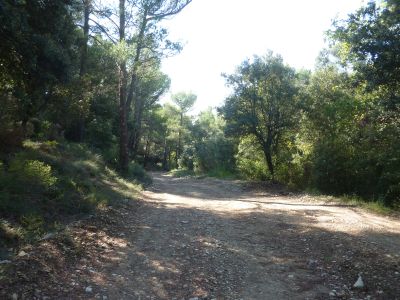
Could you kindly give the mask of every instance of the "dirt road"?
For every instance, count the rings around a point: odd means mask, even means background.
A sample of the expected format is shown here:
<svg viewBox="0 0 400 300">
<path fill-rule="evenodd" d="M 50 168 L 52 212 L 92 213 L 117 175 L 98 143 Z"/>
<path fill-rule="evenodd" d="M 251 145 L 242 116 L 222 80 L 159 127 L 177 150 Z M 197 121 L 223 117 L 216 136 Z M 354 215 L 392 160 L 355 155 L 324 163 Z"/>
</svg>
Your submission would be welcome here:
<svg viewBox="0 0 400 300">
<path fill-rule="evenodd" d="M 273 189 L 258 192 L 251 188 L 247 189 L 235 182 L 212 179 L 182 179 L 172 178 L 164 174 L 154 173 L 154 187 L 145 193 L 145 204 L 139 211 L 141 228 L 132 242 L 133 251 L 129 256 L 129 265 L 133 271 L 131 279 L 136 297 L 152 296 L 157 299 L 189 298 L 244 299 L 310 299 L 335 297 L 368 296 L 372 298 L 394 298 L 400 295 L 399 255 L 400 243 L 400 222 L 377 216 L 349 207 L 326 203 L 317 203 L 312 198 L 285 195 Z M 362 274 L 367 289 L 361 292 L 352 290 L 352 286 L 358 278 L 358 272 Z M 129 271 L 122 269 L 120 273 Z"/>
<path fill-rule="evenodd" d="M 137 205 L 127 204 L 110 211 L 99 221 L 88 221 L 71 230 L 75 240 L 81 236 L 80 244 L 96 244 L 84 253 L 79 261 L 61 264 L 62 272 L 53 274 L 58 285 L 50 291 L 46 284 L 37 283 L 33 288 L 38 299 L 66 298 L 104 299 L 331 299 L 400 299 L 400 221 L 368 213 L 360 209 L 322 201 L 303 195 L 292 195 L 274 186 L 263 188 L 244 185 L 240 182 L 211 179 L 173 178 L 163 173 L 153 173 L 154 183 Z M 362 289 L 352 288 L 360 273 L 366 286 Z"/>
</svg>

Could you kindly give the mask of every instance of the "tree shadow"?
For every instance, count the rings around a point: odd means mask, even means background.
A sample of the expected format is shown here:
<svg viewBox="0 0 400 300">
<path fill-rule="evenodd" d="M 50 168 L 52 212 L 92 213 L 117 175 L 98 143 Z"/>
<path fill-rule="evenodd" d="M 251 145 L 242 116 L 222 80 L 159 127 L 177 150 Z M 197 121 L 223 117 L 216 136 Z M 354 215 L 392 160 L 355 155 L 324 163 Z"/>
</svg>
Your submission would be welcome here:
<svg viewBox="0 0 400 300">
<path fill-rule="evenodd" d="M 204 299 L 326 299 L 333 288 L 343 298 L 371 296 L 376 299 L 395 299 L 400 293 L 399 276 L 400 256 L 379 240 L 390 239 L 399 245 L 400 235 L 366 230 L 358 235 L 319 227 L 313 214 L 320 211 L 315 207 L 309 210 L 304 206 L 316 206 L 275 201 L 249 201 L 254 205 L 280 205 L 293 207 L 290 211 L 278 207 L 272 210 L 217 211 L 207 207 L 182 206 L 182 202 L 166 202 L 154 192 L 145 197 L 154 197 L 145 201 L 121 202 L 114 208 L 108 208 L 94 216 L 71 226 L 66 232 L 66 238 L 46 240 L 27 250 L 28 256 L 18 258 L 13 270 L 9 270 L 13 277 L 9 280 L 0 280 L 0 296 L 5 298 L 16 292 L 20 297 L 31 298 L 45 296 L 58 299 L 89 299 L 106 297 L 110 299 L 187 299 L 193 297 Z M 162 186 L 162 192 L 175 196 L 190 197 L 203 200 L 210 194 L 202 181 L 201 187 L 190 183 L 197 195 L 188 190 L 182 192 L 172 185 L 184 183 L 174 179 L 170 187 Z M 367 289 L 357 291 L 351 287 L 361 272 Z M 110 186 L 109 193 L 120 199 L 126 196 Z M 248 201 L 244 195 L 238 193 L 238 199 Z M 224 200 L 223 192 L 214 201 Z M 330 211 L 323 211 L 324 215 L 330 217 Z"/>
</svg>

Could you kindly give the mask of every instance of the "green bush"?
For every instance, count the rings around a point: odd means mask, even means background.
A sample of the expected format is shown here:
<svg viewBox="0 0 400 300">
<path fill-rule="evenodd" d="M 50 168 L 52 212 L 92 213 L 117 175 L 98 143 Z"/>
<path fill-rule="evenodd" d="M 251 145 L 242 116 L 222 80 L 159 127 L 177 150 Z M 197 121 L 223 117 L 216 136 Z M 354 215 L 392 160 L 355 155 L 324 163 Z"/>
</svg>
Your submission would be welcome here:
<svg viewBox="0 0 400 300">
<path fill-rule="evenodd" d="M 20 221 L 24 229 L 25 233 L 26 234 L 24 234 L 27 239 L 32 239 L 43 234 L 45 231 L 45 222 L 42 216 L 41 216 L 37 214 L 29 214 L 21 217 L 21 221 Z"/>
<path fill-rule="evenodd" d="M 117 142 L 117 139 L 113 133 L 112 129 L 112 123 L 108 120 L 104 120 L 100 118 L 96 118 L 91 121 L 87 126 L 87 140 L 88 144 L 96 148 L 104 150 L 114 146 Z"/>
<path fill-rule="evenodd" d="M 270 178 L 270 177 L 264 155 L 262 150 L 258 143 L 255 142 L 253 137 L 246 137 L 241 139 L 238 148 L 238 152 L 236 156 L 236 163 L 238 171 L 247 179 L 260 180 L 266 180 Z"/>
<path fill-rule="evenodd" d="M 236 175 L 232 170 L 228 170 L 223 168 L 215 168 L 207 172 L 207 176 L 212 177 L 224 179 L 232 179 L 237 177 L 237 173 Z"/>
<path fill-rule="evenodd" d="M 118 165 L 118 146 L 117 144 L 113 144 L 112 146 L 106 148 L 101 151 L 104 161 L 108 164 L 116 168 Z"/>
<path fill-rule="evenodd" d="M 26 188 L 26 186 L 38 186 L 42 187 L 46 189 L 50 189 L 57 182 L 57 178 L 52 174 L 51 166 L 37 160 L 25 160 L 17 157 L 10 162 L 9 172 L 11 173 L 12 178 L 15 182 L 15 184 L 20 184 Z"/>
<path fill-rule="evenodd" d="M 182 169 L 193 170 L 194 168 L 194 161 L 195 149 L 191 146 L 186 146 L 178 161 L 179 168 Z"/>
<path fill-rule="evenodd" d="M 152 180 L 151 178 L 140 164 L 137 163 L 132 161 L 132 162 L 129 163 L 128 170 L 128 177 L 131 179 L 137 180 L 139 182 L 145 184 L 151 184 Z"/>
<path fill-rule="evenodd" d="M 215 137 L 210 137 L 206 139 L 202 140 L 202 142 L 196 144 L 194 156 L 194 169 L 198 172 L 210 172 L 216 168 L 226 170 L 232 172 L 234 171 L 235 167 L 234 151 L 235 151 L 232 141 L 222 136 L 217 136 Z"/>
<path fill-rule="evenodd" d="M 37 160 L 27 159 L 27 153 L 21 152 L 10 161 L 8 169 L 3 166 L 0 169 L 0 177 L 2 184 L 0 188 L 0 211 L 18 215 L 21 215 L 27 212 L 32 211 L 40 210 L 41 206 L 45 204 L 47 199 L 55 197 L 57 193 L 57 178 L 53 174 L 51 166 L 41 161 Z"/>
<path fill-rule="evenodd" d="M 195 176 L 196 174 L 193 170 L 181 169 L 174 169 L 169 172 L 171 175 L 178 178 L 187 177 Z"/>
</svg>

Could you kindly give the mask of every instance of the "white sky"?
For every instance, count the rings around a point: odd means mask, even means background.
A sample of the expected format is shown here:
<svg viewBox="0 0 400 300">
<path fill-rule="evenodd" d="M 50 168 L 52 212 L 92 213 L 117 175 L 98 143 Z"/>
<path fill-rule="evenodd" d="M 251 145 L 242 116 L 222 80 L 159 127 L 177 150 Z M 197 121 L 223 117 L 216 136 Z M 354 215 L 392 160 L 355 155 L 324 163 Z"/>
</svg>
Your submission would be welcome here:
<svg viewBox="0 0 400 300">
<path fill-rule="evenodd" d="M 191 91 L 199 97 L 192 112 L 198 112 L 210 106 L 214 107 L 220 105 L 229 92 L 221 73 L 232 73 L 236 67 L 245 59 L 254 55 L 263 55 L 269 49 L 282 55 L 285 62 L 296 68 L 302 68 L 313 69 L 315 60 L 324 45 L 324 32 L 330 28 L 333 19 L 338 16 L 345 17 L 349 13 L 354 11 L 362 5 L 363 0 L 228 0 L 193 0 L 193 2 L 178 15 L 164 23 L 170 32 L 169 39 L 184 42 L 184 50 L 175 57 L 164 59 L 162 70 L 171 77 L 171 93 L 182 91 Z M 163 100 L 169 99 L 170 93 Z"/>
</svg>

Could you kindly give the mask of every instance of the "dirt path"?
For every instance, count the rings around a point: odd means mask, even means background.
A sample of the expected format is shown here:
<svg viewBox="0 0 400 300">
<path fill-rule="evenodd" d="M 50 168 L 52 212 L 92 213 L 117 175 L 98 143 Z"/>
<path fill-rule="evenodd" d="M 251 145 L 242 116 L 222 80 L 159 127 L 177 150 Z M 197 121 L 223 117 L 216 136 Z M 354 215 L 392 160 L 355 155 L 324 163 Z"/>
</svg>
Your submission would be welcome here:
<svg viewBox="0 0 400 300">
<path fill-rule="evenodd" d="M 400 221 L 371 214 L 356 208 L 330 203 L 319 202 L 309 197 L 288 194 L 275 188 L 263 189 L 247 188 L 237 182 L 212 179 L 173 178 L 161 173 L 153 173 L 154 184 L 143 196 L 143 200 L 134 205 L 129 203 L 71 228 L 72 239 L 79 240 L 79 245 L 88 245 L 81 251 L 79 260 L 58 261 L 59 271 L 44 271 L 42 281 L 13 287 L 19 298 L 33 296 L 41 299 L 205 299 L 400 299 Z M 51 243 L 47 242 L 20 260 L 27 265 L 28 258 L 49 249 Z M 366 287 L 360 290 L 352 287 L 361 272 Z M 53 278 L 51 285 L 48 278 Z M 42 265 L 35 268 L 43 269 Z"/>
<path fill-rule="evenodd" d="M 247 299 L 304 299 L 329 298 L 329 293 L 333 296 L 351 297 L 352 294 L 379 298 L 396 297 L 400 291 L 400 287 L 383 286 L 388 283 L 400 283 L 399 267 L 400 231 L 400 222 L 376 216 L 351 208 L 333 204 L 319 203 L 305 197 L 280 195 L 275 193 L 256 192 L 252 189 L 247 190 L 233 182 L 210 179 L 177 179 L 155 172 L 153 189 L 145 193 L 145 205 L 139 210 L 141 230 L 137 234 L 133 242 L 134 248 L 129 257 L 129 265 L 133 266 L 129 282 L 135 282 L 134 296 L 144 298 L 151 295 L 158 299 L 188 298 Z M 352 291 L 351 287 L 361 272 L 368 290 L 362 292 Z M 126 273 L 125 267 L 118 273 Z"/>
</svg>

